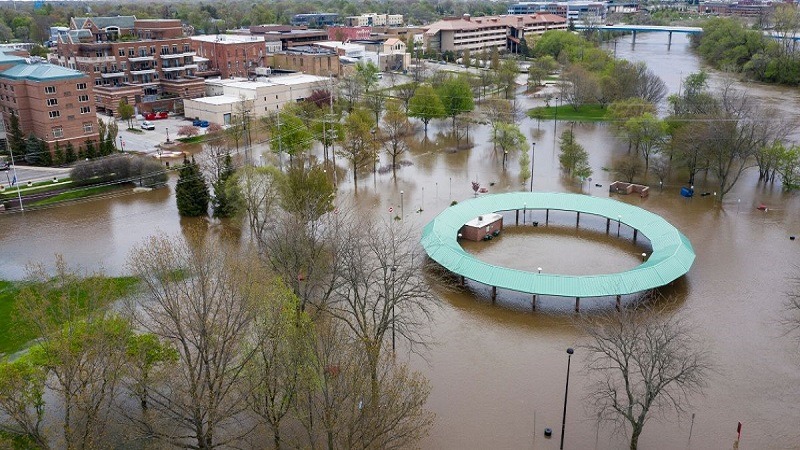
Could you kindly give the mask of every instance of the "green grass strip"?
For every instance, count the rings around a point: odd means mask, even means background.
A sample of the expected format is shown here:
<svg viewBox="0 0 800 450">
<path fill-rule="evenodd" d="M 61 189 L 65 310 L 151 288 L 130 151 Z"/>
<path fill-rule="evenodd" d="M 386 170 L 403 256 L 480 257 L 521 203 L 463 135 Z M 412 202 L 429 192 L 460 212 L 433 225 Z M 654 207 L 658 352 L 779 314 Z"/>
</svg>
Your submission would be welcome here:
<svg viewBox="0 0 800 450">
<path fill-rule="evenodd" d="M 70 191 L 55 195 L 46 199 L 41 200 L 31 204 L 32 207 L 39 206 L 45 206 L 56 203 L 89 197 L 120 189 L 123 187 L 127 187 L 127 185 L 119 186 L 121 185 L 116 185 L 99 186 L 84 188 Z"/>
<path fill-rule="evenodd" d="M 606 121 L 611 119 L 608 108 L 605 108 L 597 104 L 591 105 L 584 105 L 576 109 L 570 105 L 552 106 L 539 107 L 529 110 L 527 114 L 530 118 L 544 120 L 552 120 L 556 119 L 566 121 L 574 121 L 589 122 Z"/>
</svg>

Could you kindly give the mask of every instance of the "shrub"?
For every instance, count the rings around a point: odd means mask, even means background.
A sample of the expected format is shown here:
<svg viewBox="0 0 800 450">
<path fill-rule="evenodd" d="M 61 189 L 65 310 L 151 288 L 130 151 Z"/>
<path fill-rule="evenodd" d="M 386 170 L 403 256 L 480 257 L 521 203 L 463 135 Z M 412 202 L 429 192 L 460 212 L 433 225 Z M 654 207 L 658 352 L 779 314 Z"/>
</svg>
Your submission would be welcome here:
<svg viewBox="0 0 800 450">
<path fill-rule="evenodd" d="M 70 176 L 76 185 L 86 185 L 119 182 L 135 182 L 140 185 L 150 187 L 164 184 L 167 179 L 166 172 L 159 162 L 146 157 L 127 155 L 114 155 L 108 157 L 78 162 L 72 170 Z"/>
</svg>

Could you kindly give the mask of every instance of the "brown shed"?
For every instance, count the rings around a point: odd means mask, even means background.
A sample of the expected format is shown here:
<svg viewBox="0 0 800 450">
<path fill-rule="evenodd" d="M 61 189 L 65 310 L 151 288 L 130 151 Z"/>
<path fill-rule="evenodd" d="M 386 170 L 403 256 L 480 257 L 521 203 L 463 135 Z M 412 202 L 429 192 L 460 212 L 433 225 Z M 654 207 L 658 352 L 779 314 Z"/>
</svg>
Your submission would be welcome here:
<svg viewBox="0 0 800 450">
<path fill-rule="evenodd" d="M 464 224 L 459 232 L 459 236 L 463 238 L 475 241 L 479 241 L 488 235 L 494 235 L 495 232 L 499 233 L 503 226 L 503 217 L 501 214 L 493 213 L 488 213 L 471 220 Z"/>
</svg>

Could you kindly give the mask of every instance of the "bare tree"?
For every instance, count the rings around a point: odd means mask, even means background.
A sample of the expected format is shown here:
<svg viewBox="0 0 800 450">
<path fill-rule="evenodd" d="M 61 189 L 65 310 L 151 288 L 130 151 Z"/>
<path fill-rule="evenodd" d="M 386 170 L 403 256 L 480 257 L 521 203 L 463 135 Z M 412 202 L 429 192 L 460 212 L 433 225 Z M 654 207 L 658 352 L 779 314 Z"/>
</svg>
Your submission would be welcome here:
<svg viewBox="0 0 800 450">
<path fill-rule="evenodd" d="M 630 449 L 635 450 L 645 425 L 655 412 L 671 412 L 679 414 L 684 411 L 692 395 L 701 391 L 705 384 L 705 379 L 710 369 L 709 356 L 699 345 L 690 326 L 679 316 L 667 316 L 668 313 L 643 307 L 636 309 L 616 311 L 588 319 L 582 323 L 590 342 L 582 347 L 587 353 L 587 371 L 596 381 L 587 398 L 598 412 L 600 420 L 608 421 L 614 424 L 621 430 L 630 431 Z"/>
<path fill-rule="evenodd" d="M 397 160 L 408 148 L 405 138 L 413 132 L 413 127 L 409 121 L 407 115 L 402 109 L 398 101 L 394 100 L 390 100 L 386 106 L 386 111 L 383 124 L 382 135 L 384 138 L 384 147 L 391 157 L 393 174 L 396 177 Z"/>
<path fill-rule="evenodd" d="M 233 257 L 227 255 L 220 242 L 195 239 L 191 243 L 179 238 L 153 237 L 133 250 L 129 263 L 130 267 L 145 285 L 145 296 L 138 303 L 129 305 L 130 311 L 140 326 L 174 347 L 179 355 L 171 383 L 153 387 L 150 397 L 153 407 L 170 425 L 154 430 L 155 435 L 176 447 L 206 450 L 232 444 L 250 431 L 250 427 L 237 420 L 246 407 L 243 395 L 237 387 L 242 378 L 244 368 L 255 350 L 244 345 L 254 319 L 254 304 L 265 291 L 264 285 L 269 279 L 254 260 L 232 252 Z"/>
<path fill-rule="evenodd" d="M 363 221 L 356 226 L 351 227 L 340 235 L 343 245 L 336 259 L 341 266 L 339 274 L 340 282 L 332 297 L 328 310 L 332 316 L 343 322 L 366 354 L 372 382 L 372 404 L 377 406 L 379 393 L 379 368 L 384 347 L 388 337 L 394 348 L 396 335 L 412 346 L 424 345 L 423 333 L 436 303 L 427 283 L 422 279 L 421 267 L 424 258 L 411 235 L 410 229 L 396 223 L 378 223 Z"/>
</svg>

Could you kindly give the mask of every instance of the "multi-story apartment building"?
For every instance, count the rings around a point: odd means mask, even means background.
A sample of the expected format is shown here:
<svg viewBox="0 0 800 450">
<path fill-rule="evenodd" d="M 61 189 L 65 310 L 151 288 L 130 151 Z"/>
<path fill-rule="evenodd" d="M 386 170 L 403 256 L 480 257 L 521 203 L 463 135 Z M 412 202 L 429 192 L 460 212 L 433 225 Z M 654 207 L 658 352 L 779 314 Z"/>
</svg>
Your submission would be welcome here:
<svg viewBox="0 0 800 450">
<path fill-rule="evenodd" d="M 352 27 L 375 26 L 399 26 L 403 24 L 403 15 L 399 14 L 388 14 L 367 13 L 356 16 L 347 16 L 344 21 L 346 26 Z"/>
<path fill-rule="evenodd" d="M 255 73 L 255 68 L 268 66 L 266 61 L 269 54 L 282 50 L 280 43 L 271 40 L 269 48 L 263 35 L 222 35 L 208 35 L 191 37 L 193 51 L 197 54 L 196 61 L 206 63 L 206 70 L 196 72 L 197 75 L 205 77 L 214 76 L 219 76 L 223 78 L 238 77 L 247 77 Z"/>
<path fill-rule="evenodd" d="M 196 64 L 190 38 L 184 35 L 180 20 L 137 19 L 133 16 L 118 16 L 114 17 L 75 17 L 71 19 L 69 31 L 58 38 L 57 55 L 60 65 L 88 73 L 94 85 L 96 108 L 115 115 L 120 99 L 135 104 L 140 111 L 151 111 L 155 109 L 181 110 L 182 99 L 202 96 L 204 91 L 203 79 L 195 77 Z"/>
<path fill-rule="evenodd" d="M 45 141 L 52 150 L 57 142 L 63 149 L 69 142 L 77 149 L 85 148 L 87 140 L 98 142 L 97 116 L 92 105 L 93 87 L 90 76 L 79 71 L 48 63 L 38 58 L 25 58 L 0 52 L 0 109 L 5 129 L 9 131 L 12 114 L 17 116 L 24 136 L 33 135 Z"/>
<path fill-rule="evenodd" d="M 423 36 L 424 45 L 426 49 L 437 52 L 451 52 L 460 53 L 466 50 L 475 51 L 490 50 L 494 48 L 501 50 L 516 51 L 519 41 L 523 35 L 532 34 L 543 34 L 546 30 L 567 29 L 567 20 L 563 17 L 551 14 L 516 15 L 502 16 L 489 16 L 473 18 L 466 14 L 460 18 L 450 18 L 436 22 L 428 26 Z"/>
</svg>

